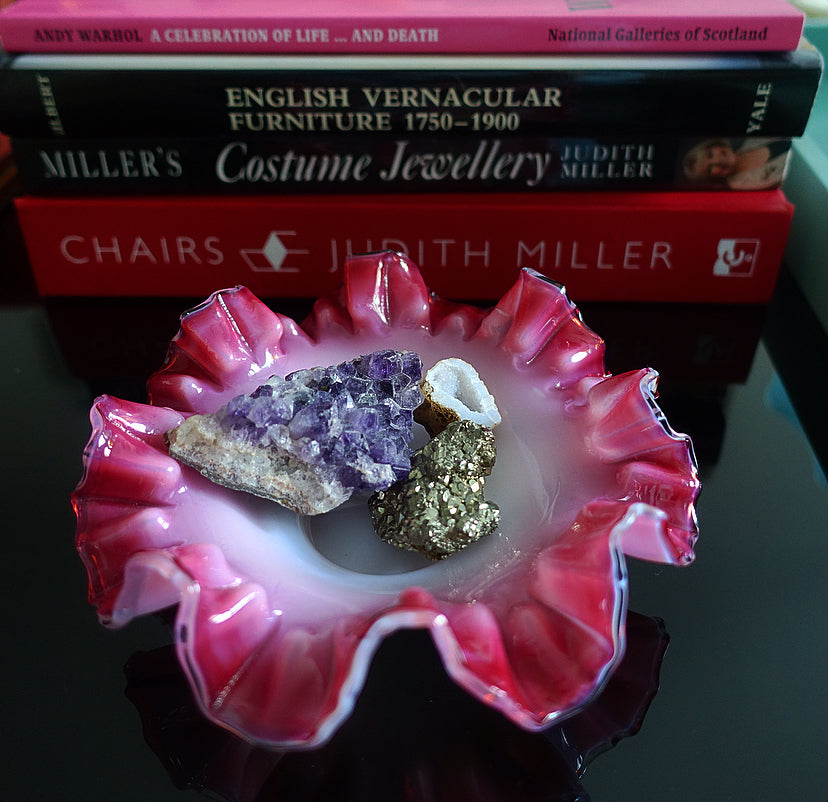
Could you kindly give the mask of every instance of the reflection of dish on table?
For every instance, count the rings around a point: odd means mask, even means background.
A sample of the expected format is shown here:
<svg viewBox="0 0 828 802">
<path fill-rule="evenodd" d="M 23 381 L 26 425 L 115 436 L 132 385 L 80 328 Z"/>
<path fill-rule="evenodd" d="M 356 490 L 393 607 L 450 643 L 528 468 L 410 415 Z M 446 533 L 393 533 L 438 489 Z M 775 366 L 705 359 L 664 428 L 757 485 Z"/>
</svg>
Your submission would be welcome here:
<svg viewBox="0 0 828 802">
<path fill-rule="evenodd" d="M 623 659 L 599 695 L 574 716 L 542 733 L 526 733 L 467 695 L 448 679 L 423 632 L 396 632 L 378 650 L 355 712 L 326 744 L 317 750 L 289 752 L 256 748 L 215 726 L 200 714 L 171 646 L 134 654 L 126 665 L 127 695 L 140 714 L 145 738 L 177 786 L 221 794 L 234 802 L 252 802 L 266 798 L 282 800 L 403 800 L 415 776 L 442 801 L 484 797 L 499 802 L 512 802 L 519 787 L 521 802 L 546 802 L 584 792 L 580 780 L 592 759 L 638 731 L 658 688 L 660 669 L 669 638 L 661 621 L 628 611 L 626 626 L 628 645 Z"/>
</svg>

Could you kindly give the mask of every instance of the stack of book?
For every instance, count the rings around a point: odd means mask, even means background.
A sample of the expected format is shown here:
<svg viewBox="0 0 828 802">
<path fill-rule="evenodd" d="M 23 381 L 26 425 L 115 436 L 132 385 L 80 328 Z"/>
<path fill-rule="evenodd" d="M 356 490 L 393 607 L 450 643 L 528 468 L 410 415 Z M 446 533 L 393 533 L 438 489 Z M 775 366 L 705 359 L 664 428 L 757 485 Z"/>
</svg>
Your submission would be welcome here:
<svg viewBox="0 0 828 802">
<path fill-rule="evenodd" d="M 791 144 L 805 129 L 823 68 L 820 53 L 800 40 L 805 16 L 785 0 L 664 0 L 655 6 L 642 0 L 478 0 L 470 11 L 433 0 L 416 3 L 310 0 L 291 8 L 244 0 L 225 7 L 191 0 L 104 0 L 67 4 L 58 0 L 18 0 L 0 13 L 0 39 L 8 55 L 0 73 L 0 129 L 11 134 L 24 194 L 15 203 L 38 287 L 44 295 L 200 296 L 226 285 L 245 284 L 262 297 L 313 297 L 337 287 L 347 254 L 389 248 L 409 253 L 437 294 L 470 300 L 498 298 L 514 281 L 518 268 L 531 267 L 564 284 L 575 300 L 762 302 L 770 297 L 781 262 L 793 211 L 781 188 Z"/>
</svg>

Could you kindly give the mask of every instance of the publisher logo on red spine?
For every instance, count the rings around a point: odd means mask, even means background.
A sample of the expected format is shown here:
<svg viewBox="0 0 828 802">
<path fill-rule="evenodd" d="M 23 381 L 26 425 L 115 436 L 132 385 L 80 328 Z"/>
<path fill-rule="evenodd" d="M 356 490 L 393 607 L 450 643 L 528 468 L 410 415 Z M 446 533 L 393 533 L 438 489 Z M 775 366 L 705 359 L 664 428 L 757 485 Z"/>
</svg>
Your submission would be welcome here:
<svg viewBox="0 0 828 802">
<path fill-rule="evenodd" d="M 717 276 L 740 277 L 749 277 L 753 274 L 757 261 L 760 241 L 756 239 L 721 239 L 718 244 L 717 251 L 717 258 L 713 267 L 713 273 Z"/>
</svg>

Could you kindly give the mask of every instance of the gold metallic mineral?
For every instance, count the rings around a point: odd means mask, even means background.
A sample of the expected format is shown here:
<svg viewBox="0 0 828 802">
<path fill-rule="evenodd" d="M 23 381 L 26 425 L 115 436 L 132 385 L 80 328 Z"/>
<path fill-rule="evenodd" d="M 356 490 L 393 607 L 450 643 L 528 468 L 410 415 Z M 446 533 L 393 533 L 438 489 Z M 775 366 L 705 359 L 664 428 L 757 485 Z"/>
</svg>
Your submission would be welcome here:
<svg viewBox="0 0 828 802">
<path fill-rule="evenodd" d="M 453 422 L 412 457 L 412 468 L 408 477 L 369 497 L 369 507 L 375 529 L 382 540 L 402 548 L 421 552 L 433 559 L 441 559 L 458 551 L 494 531 L 499 523 L 500 513 L 498 507 L 483 497 L 484 478 L 489 475 L 496 459 L 495 436 L 490 428 L 467 420 Z"/>
</svg>

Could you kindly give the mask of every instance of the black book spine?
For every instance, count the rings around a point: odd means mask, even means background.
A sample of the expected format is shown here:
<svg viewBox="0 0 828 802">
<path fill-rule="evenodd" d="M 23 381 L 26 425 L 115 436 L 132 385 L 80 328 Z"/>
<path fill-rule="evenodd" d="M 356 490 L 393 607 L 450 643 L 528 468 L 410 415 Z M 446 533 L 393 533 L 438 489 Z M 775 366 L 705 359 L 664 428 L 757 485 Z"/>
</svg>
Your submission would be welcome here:
<svg viewBox="0 0 828 802">
<path fill-rule="evenodd" d="M 94 137 L 211 136 L 263 137 L 364 135 L 384 139 L 439 133 L 467 138 L 500 135 L 572 137 L 590 136 L 703 135 L 712 130 L 727 136 L 798 136 L 805 130 L 823 67 L 819 52 L 803 48 L 794 52 L 698 58 L 691 57 L 620 62 L 637 67 L 518 69 L 508 60 L 502 68 L 415 69 L 353 68 L 335 71 L 247 66 L 231 69 L 218 56 L 214 67 L 161 69 L 155 61 L 109 63 L 105 68 L 76 55 L 76 68 L 66 68 L 64 61 L 26 57 L 15 59 L 0 73 L 0 130 L 16 136 Z"/>
<path fill-rule="evenodd" d="M 413 136 L 378 140 L 365 135 L 318 140 L 311 138 L 233 138 L 187 137 L 112 139 L 13 139 L 13 148 L 24 191 L 33 195 L 91 195 L 170 194 L 282 194 L 506 191 L 767 189 L 780 184 L 790 148 L 790 140 L 706 138 L 643 137 L 639 138 L 587 137 L 578 138 Z M 693 167 L 693 155 L 706 153 L 709 145 L 735 153 L 760 149 L 767 166 L 753 169 L 749 175 L 713 178 Z"/>
</svg>

